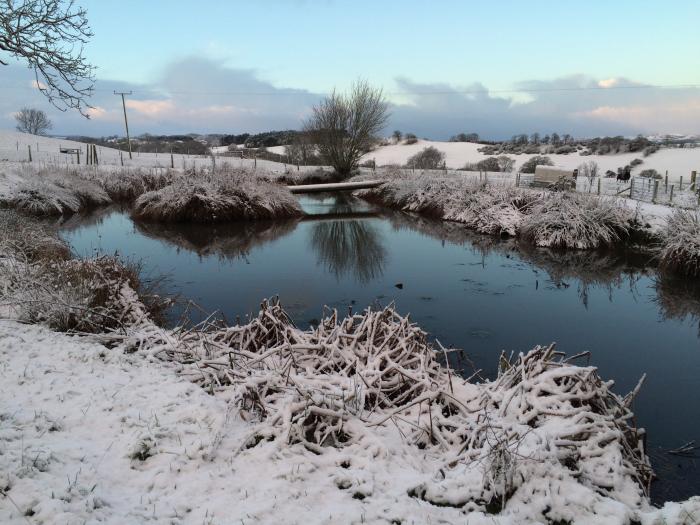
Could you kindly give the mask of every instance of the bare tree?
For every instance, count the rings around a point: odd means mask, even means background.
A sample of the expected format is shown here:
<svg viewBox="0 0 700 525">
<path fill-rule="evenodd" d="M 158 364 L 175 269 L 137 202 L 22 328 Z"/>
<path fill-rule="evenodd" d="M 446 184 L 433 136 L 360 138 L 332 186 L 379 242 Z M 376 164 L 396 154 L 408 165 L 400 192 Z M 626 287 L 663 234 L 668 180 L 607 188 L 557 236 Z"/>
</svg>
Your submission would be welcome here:
<svg viewBox="0 0 700 525">
<path fill-rule="evenodd" d="M 400 130 L 396 130 L 392 133 L 392 137 L 397 144 L 401 142 L 403 136 L 401 131 Z"/>
<path fill-rule="evenodd" d="M 20 2 L 13 0 L 0 0 L 0 50 L 10 56 L 26 61 L 35 73 L 36 86 L 58 110 L 76 109 L 88 119 L 87 109 L 91 106 L 85 101 L 92 95 L 94 82 L 94 67 L 89 64 L 83 54 L 83 47 L 93 35 L 88 23 L 85 9 L 74 6 L 74 1 L 54 0 L 24 0 Z M 7 59 L 0 54 L 0 65 L 9 65 Z"/>
<path fill-rule="evenodd" d="M 600 171 L 598 164 L 594 161 L 587 161 L 578 166 L 578 175 L 586 178 L 589 184 L 589 192 L 592 188 L 593 184 Z"/>
<path fill-rule="evenodd" d="M 21 132 L 37 135 L 46 135 L 44 134 L 54 126 L 44 111 L 25 107 L 15 114 L 15 119 L 17 123 L 16 129 Z"/>
<path fill-rule="evenodd" d="M 357 166 L 362 155 L 370 150 L 377 134 L 384 128 L 389 116 L 388 105 L 381 89 L 374 88 L 364 81 L 357 81 L 353 85 L 349 93 L 344 95 L 334 92 L 313 109 L 313 113 L 303 128 L 313 137 L 322 158 L 343 177 L 348 177 Z"/>
</svg>

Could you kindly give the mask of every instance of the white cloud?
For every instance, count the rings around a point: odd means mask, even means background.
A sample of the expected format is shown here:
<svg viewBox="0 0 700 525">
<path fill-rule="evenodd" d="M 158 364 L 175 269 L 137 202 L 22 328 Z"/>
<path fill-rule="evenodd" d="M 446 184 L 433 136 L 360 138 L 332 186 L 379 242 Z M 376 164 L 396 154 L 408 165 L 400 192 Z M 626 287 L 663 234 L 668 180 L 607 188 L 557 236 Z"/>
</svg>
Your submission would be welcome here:
<svg viewBox="0 0 700 525">
<path fill-rule="evenodd" d="M 459 132 L 478 132 L 482 137 L 503 138 L 517 133 L 548 132 L 570 133 L 579 136 L 668 132 L 700 133 L 700 89 L 651 89 L 622 77 L 599 79 L 582 74 L 551 80 L 531 80 L 515 83 L 513 92 L 491 92 L 479 82 L 457 87 L 444 83 L 416 83 L 405 77 L 396 78 L 394 86 L 386 86 L 386 91 L 392 93 L 392 115 L 389 128 L 442 140 Z M 10 128 L 15 124 L 9 116 L 25 105 L 46 109 L 53 120 L 55 133 L 99 135 L 121 134 L 123 123 L 121 100 L 113 91 L 134 91 L 126 100 L 132 133 L 251 132 L 299 127 L 321 95 L 301 89 L 281 88 L 259 78 L 254 70 L 227 68 L 223 62 L 198 58 L 188 58 L 168 65 L 156 81 L 150 84 L 137 84 L 103 80 L 97 82 L 89 121 L 72 112 L 62 113 L 54 110 L 37 90 L 29 87 L 34 77 L 30 70 L 17 66 L 2 66 L 4 88 L 0 108 L 0 126 Z M 624 86 L 639 86 L 639 89 L 623 89 Z"/>
</svg>

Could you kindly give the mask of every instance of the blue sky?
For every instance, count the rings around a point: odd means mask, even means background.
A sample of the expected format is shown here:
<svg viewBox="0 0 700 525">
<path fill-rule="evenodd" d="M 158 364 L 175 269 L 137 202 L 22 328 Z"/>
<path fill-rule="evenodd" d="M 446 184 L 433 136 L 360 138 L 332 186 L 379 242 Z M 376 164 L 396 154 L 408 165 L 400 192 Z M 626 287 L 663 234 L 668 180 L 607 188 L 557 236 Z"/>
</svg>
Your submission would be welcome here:
<svg viewBox="0 0 700 525">
<path fill-rule="evenodd" d="M 440 139 L 460 131 L 475 131 L 495 138 L 520 132 L 556 130 L 576 134 L 655 132 L 700 132 L 700 95 L 697 88 L 610 90 L 600 93 L 548 90 L 629 85 L 700 85 L 700 1 L 590 1 L 576 4 L 562 1 L 395 1 L 267 0 L 242 2 L 209 0 L 191 1 L 78 0 L 86 8 L 95 36 L 85 52 L 99 70 L 94 115 L 89 124 L 72 115 L 55 115 L 56 130 L 96 134 L 119 133 L 115 96 L 108 96 L 116 86 L 135 91 L 130 105 L 135 127 L 141 132 L 244 131 L 297 126 L 314 102 L 335 87 L 343 90 L 358 76 L 384 88 L 394 105 L 392 124 Z M 35 94 L 19 88 L 8 90 L 0 109 L 4 126 L 13 103 L 42 104 Z M 0 87 L 5 80 L 27 87 L 21 67 L 0 68 Z M 542 92 L 516 92 L 520 88 L 546 89 Z M 489 90 L 485 96 L 457 92 Z"/>
</svg>

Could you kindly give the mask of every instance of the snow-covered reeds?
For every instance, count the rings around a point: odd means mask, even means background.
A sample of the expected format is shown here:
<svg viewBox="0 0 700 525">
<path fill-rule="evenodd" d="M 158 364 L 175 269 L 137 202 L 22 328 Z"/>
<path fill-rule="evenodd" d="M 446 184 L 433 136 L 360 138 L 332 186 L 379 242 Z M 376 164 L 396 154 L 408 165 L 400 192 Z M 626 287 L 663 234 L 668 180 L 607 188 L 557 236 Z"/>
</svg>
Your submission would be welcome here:
<svg viewBox="0 0 700 525">
<path fill-rule="evenodd" d="M 25 216 L 19 216 L 14 210 L 0 210 L 0 311 L 4 316 L 32 323 L 40 323 L 60 331 L 91 332 L 104 332 L 122 328 L 131 322 L 131 309 L 135 297 L 153 321 L 160 320 L 167 301 L 145 289 L 139 277 L 140 269 L 138 264 L 106 256 L 83 260 L 70 258 L 70 251 L 51 227 Z"/>
<path fill-rule="evenodd" d="M 628 234 L 630 215 L 629 209 L 613 200 L 565 192 L 556 192 L 543 195 L 524 218 L 520 226 L 520 233 L 523 238 L 538 246 L 562 248 L 593 249 L 618 243 Z"/>
<path fill-rule="evenodd" d="M 660 264 L 663 269 L 695 277 L 700 276 L 700 218 L 697 211 L 687 211 L 678 209 L 668 217 L 666 225 L 661 234 Z"/>
<path fill-rule="evenodd" d="M 17 175 L 18 181 L 0 195 L 0 205 L 13 208 L 35 216 L 49 216 L 70 215 L 110 203 L 111 201 L 107 193 L 96 183 L 85 179 L 75 170 L 63 167 L 35 167 L 31 165 L 22 165 Z"/>
<path fill-rule="evenodd" d="M 262 220 L 297 217 L 303 215 L 300 205 L 291 193 L 283 186 L 269 182 L 251 172 L 244 170 L 230 170 L 200 175 L 195 178 L 178 177 L 171 184 L 160 189 L 143 194 L 135 201 L 132 213 L 135 218 L 146 221 L 211 223 L 238 220 Z"/>
<path fill-rule="evenodd" d="M 551 193 L 452 177 L 432 178 L 423 175 L 415 177 L 399 176 L 391 178 L 379 188 L 360 192 L 361 196 L 396 209 L 428 215 L 446 220 L 459 222 L 478 232 L 502 236 L 518 236 L 538 246 L 565 248 L 594 248 L 611 245 L 622 240 L 628 233 L 631 216 L 627 209 L 611 200 L 565 192 Z"/>
<path fill-rule="evenodd" d="M 83 176 L 95 181 L 104 189 L 113 201 L 118 202 L 130 203 L 144 193 L 160 189 L 172 183 L 176 177 L 181 176 L 174 170 L 162 168 L 120 168 L 107 171 L 93 170 Z"/>
</svg>

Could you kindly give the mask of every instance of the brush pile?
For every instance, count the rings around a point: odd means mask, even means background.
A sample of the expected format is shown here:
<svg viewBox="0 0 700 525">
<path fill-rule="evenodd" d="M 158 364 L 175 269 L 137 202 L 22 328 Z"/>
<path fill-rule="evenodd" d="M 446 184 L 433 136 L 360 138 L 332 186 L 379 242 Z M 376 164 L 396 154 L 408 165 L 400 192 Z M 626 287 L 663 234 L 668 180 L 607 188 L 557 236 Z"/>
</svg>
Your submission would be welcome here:
<svg viewBox="0 0 700 525">
<path fill-rule="evenodd" d="M 407 494 L 434 504 L 490 513 L 499 512 L 525 519 L 572 520 L 593 508 L 629 520 L 648 507 L 646 496 L 652 472 L 643 448 L 644 434 L 632 425 L 631 404 L 641 384 L 626 397 L 617 396 L 592 366 L 577 366 L 552 347 L 538 347 L 524 355 L 502 357 L 498 379 L 477 384 L 462 378 L 449 367 L 449 350 L 428 340 L 426 333 L 390 307 L 342 317 L 332 310 L 315 328 L 305 331 L 297 329 L 277 301 L 262 303 L 259 315 L 247 324 L 227 327 L 216 324 L 171 332 L 143 323 L 130 330 L 128 336 L 112 336 L 123 348 L 177 364 L 181 374 L 212 393 L 227 398 L 232 416 L 251 425 L 236 454 L 300 448 L 337 463 L 350 456 L 357 465 L 400 454 L 424 457 L 423 471 L 408 478 Z M 225 428 L 206 454 L 214 460 Z M 551 498 L 567 500 L 552 511 Z"/>
</svg>

